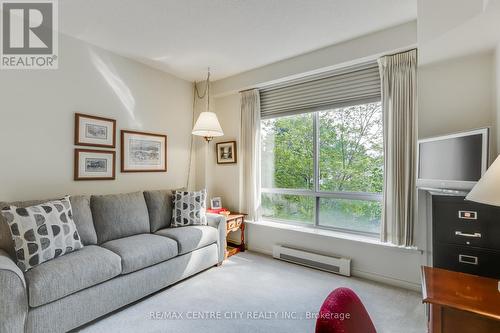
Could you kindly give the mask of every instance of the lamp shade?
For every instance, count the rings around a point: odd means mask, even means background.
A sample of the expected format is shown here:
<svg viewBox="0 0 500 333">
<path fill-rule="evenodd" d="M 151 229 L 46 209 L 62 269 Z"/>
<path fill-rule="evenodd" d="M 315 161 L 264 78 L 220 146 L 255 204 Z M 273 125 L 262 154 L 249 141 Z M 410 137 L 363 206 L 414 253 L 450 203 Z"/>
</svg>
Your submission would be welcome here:
<svg viewBox="0 0 500 333">
<path fill-rule="evenodd" d="M 222 136 L 223 132 L 217 117 L 215 113 L 211 112 L 201 112 L 193 128 L 192 133 L 194 135 L 206 137 L 213 137 Z"/>
<path fill-rule="evenodd" d="M 466 197 L 466 199 L 472 201 L 489 205 L 500 206 L 500 155 L 488 169 L 471 191 Z"/>
</svg>

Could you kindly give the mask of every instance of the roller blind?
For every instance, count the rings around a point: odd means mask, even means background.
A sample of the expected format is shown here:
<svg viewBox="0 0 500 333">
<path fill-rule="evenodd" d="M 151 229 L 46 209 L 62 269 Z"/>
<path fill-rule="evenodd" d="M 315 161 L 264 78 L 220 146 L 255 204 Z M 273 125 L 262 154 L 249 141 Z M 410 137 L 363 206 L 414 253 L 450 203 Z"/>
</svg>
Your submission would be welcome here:
<svg viewBox="0 0 500 333">
<path fill-rule="evenodd" d="M 312 112 L 319 109 L 330 108 L 336 108 L 353 104 L 354 103 L 365 103 L 380 100 L 381 96 L 380 81 L 380 76 L 377 62 L 365 64 L 351 67 L 318 76 L 306 78 L 286 84 L 260 89 L 261 111 L 261 118 L 271 118 L 301 113 Z"/>
</svg>

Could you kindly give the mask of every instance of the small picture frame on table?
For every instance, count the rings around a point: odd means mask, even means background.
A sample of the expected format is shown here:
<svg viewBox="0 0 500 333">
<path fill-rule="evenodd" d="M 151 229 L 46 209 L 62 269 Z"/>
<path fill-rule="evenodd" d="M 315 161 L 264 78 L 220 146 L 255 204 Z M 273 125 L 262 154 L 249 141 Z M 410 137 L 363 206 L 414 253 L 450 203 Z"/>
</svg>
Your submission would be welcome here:
<svg viewBox="0 0 500 333">
<path fill-rule="evenodd" d="M 116 144 L 116 120 L 112 119 L 89 115 L 79 113 L 75 113 L 75 145 L 82 146 L 92 146 L 106 148 L 115 148 Z"/>
<path fill-rule="evenodd" d="M 213 197 L 215 198 L 211 198 L 211 209 L 221 209 L 222 207 L 221 197 Z"/>
<path fill-rule="evenodd" d="M 96 150 L 88 149 L 75 149 L 74 158 L 74 181 L 89 180 L 115 180 L 115 159 L 116 161 L 115 151 Z"/>
</svg>

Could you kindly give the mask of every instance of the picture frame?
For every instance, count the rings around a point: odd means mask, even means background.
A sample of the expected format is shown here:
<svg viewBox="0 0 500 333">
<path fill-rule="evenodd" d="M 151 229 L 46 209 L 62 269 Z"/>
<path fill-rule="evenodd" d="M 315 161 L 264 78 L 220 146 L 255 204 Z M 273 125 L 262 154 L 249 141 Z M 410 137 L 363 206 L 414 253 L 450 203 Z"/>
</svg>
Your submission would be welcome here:
<svg viewBox="0 0 500 333">
<path fill-rule="evenodd" d="M 222 142 L 216 143 L 216 148 L 217 164 L 233 164 L 237 163 L 237 152 L 236 141 L 225 141 L 227 142 Z"/>
<path fill-rule="evenodd" d="M 116 120 L 113 119 L 96 116 L 79 113 L 75 113 L 75 134 L 74 143 L 78 146 L 90 146 L 106 148 L 116 148 Z"/>
<path fill-rule="evenodd" d="M 211 203 L 211 209 L 220 209 L 222 208 L 222 204 L 221 197 L 214 197 L 210 199 Z"/>
<path fill-rule="evenodd" d="M 151 133 L 127 130 L 121 130 L 121 172 L 125 173 L 130 172 L 167 172 L 167 135 Z"/>
<path fill-rule="evenodd" d="M 74 181 L 91 180 L 115 180 L 116 160 L 116 155 L 115 151 L 88 149 L 75 149 L 74 154 Z"/>
</svg>

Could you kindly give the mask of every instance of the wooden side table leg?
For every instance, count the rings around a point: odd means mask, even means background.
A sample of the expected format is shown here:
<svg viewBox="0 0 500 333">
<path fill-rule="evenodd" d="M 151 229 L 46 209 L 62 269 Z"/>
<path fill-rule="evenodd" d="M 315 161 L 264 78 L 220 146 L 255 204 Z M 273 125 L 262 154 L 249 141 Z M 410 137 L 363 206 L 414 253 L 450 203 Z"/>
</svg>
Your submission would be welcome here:
<svg viewBox="0 0 500 333">
<path fill-rule="evenodd" d="M 431 333 L 441 333 L 442 331 L 442 310 L 443 310 L 442 306 L 434 304 L 430 304 L 430 319 L 428 327 L 428 332 Z"/>
<path fill-rule="evenodd" d="M 245 222 L 242 222 L 241 227 L 241 238 L 240 251 L 243 252 L 245 251 Z"/>
<path fill-rule="evenodd" d="M 224 259 L 225 261 L 228 257 L 228 246 L 227 237 L 229 233 L 230 232 L 226 232 L 225 242 L 224 246 L 225 250 L 225 254 Z"/>
</svg>

